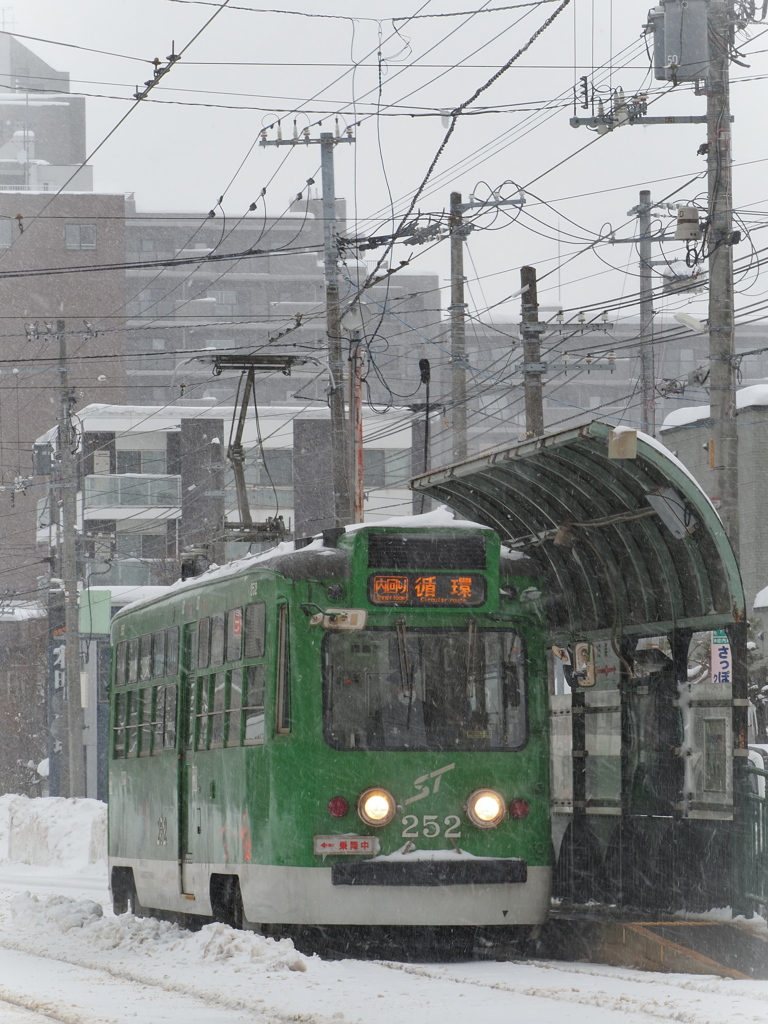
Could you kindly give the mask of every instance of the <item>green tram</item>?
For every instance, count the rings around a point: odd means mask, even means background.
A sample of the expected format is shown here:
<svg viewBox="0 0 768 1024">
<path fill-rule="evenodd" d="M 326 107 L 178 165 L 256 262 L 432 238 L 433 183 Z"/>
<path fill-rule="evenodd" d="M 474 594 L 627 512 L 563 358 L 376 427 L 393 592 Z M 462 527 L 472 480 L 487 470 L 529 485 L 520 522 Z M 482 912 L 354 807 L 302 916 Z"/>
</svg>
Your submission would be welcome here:
<svg viewBox="0 0 768 1024">
<path fill-rule="evenodd" d="M 549 905 L 551 861 L 545 628 L 541 617 L 538 569 L 530 558 L 502 551 L 498 535 L 486 528 L 458 524 L 453 528 L 365 526 L 327 533 L 302 547 L 249 557 L 171 588 L 167 595 L 135 604 L 114 616 L 109 807 L 109 877 L 114 908 L 191 922 L 195 917 L 279 932 L 290 926 L 512 926 L 523 935 L 543 922 Z"/>
</svg>

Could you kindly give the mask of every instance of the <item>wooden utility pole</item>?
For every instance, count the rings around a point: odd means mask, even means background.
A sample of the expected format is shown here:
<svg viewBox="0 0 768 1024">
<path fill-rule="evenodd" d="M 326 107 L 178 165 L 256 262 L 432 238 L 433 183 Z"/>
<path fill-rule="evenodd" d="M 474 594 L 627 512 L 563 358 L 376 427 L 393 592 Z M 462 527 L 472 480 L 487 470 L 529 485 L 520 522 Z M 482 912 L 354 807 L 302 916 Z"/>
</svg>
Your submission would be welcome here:
<svg viewBox="0 0 768 1024">
<path fill-rule="evenodd" d="M 65 678 L 68 719 L 68 794 L 71 798 L 86 796 L 83 737 L 84 721 L 81 694 L 77 554 L 76 528 L 77 524 L 77 494 L 78 480 L 75 452 L 76 440 L 72 429 L 71 410 L 74 400 L 68 380 L 65 321 L 56 320 L 56 334 L 58 342 L 60 403 L 58 442 L 61 515 L 60 568 L 64 594 L 66 642 Z"/>
<path fill-rule="evenodd" d="M 739 553 L 738 490 L 738 445 L 736 402 L 733 276 L 733 232 L 730 105 L 729 100 L 729 17 L 734 13 L 732 0 L 710 0 L 709 17 L 710 63 L 706 86 L 707 107 L 709 219 L 708 234 L 709 264 L 710 412 L 713 427 L 714 459 L 710 496 L 716 501 L 723 524 L 737 558 Z"/>
<path fill-rule="evenodd" d="M 467 416 L 465 314 L 463 247 L 465 239 L 461 193 L 453 192 L 450 197 L 450 253 L 451 303 L 449 307 L 451 332 L 452 400 L 452 418 L 453 458 L 456 462 L 467 457 Z"/>
<path fill-rule="evenodd" d="M 544 367 L 541 362 L 540 343 L 540 334 L 542 327 L 538 320 L 537 275 L 534 266 L 523 266 L 520 272 L 522 295 L 521 299 L 522 317 L 520 330 L 523 343 L 523 368 L 524 384 L 526 431 L 526 436 L 540 436 L 544 433 L 542 375 Z"/>
</svg>

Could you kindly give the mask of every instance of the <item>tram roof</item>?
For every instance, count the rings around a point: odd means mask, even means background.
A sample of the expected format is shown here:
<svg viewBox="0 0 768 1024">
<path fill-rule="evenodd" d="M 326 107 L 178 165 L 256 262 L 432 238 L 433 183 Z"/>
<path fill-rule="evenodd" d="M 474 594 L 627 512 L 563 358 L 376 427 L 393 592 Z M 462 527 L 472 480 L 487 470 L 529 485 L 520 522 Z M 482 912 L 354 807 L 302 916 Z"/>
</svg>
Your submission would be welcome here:
<svg viewBox="0 0 768 1024">
<path fill-rule="evenodd" d="M 693 476 L 666 448 L 647 435 L 630 431 L 592 420 L 574 428 L 523 441 L 413 478 L 410 487 L 452 507 L 462 516 L 496 529 L 504 542 L 535 556 L 542 566 L 547 583 L 545 601 L 550 627 L 571 633 L 661 635 L 674 628 L 713 629 L 745 618 L 745 600 L 737 562 L 716 510 Z"/>
</svg>

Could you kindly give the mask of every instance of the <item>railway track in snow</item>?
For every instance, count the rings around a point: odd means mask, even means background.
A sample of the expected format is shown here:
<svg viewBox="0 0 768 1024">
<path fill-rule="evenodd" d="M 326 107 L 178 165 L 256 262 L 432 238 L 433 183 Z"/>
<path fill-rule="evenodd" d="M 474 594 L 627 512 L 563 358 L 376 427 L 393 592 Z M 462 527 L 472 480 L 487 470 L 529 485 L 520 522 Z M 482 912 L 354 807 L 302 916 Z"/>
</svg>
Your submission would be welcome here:
<svg viewBox="0 0 768 1024">
<path fill-rule="evenodd" d="M 0 1024 L 177 1024 L 181 1019 L 191 1024 L 332 1024 L 355 1022 L 362 1024 L 416 1024 L 439 1019 L 442 1024 L 466 1024 L 466 1020 L 481 1020 L 486 1024 L 508 1024 L 511 1007 L 519 1024 L 563 1019 L 572 1024 L 722 1024 L 764 1024 L 768 1017 L 768 983 L 693 976 L 667 976 L 592 965 L 529 960 L 525 961 L 426 964 L 351 960 L 326 961 L 297 953 L 290 944 L 212 924 L 193 934 L 150 919 L 103 916 L 94 901 L 16 896 L 5 911 L 0 892 Z"/>
</svg>

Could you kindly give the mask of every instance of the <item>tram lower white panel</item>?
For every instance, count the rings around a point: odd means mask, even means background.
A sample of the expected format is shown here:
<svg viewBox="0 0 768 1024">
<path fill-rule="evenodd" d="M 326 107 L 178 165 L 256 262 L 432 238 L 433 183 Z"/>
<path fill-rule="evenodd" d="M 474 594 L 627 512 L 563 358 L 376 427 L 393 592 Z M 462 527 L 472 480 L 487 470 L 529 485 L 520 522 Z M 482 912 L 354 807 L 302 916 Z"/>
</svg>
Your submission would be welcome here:
<svg viewBox="0 0 768 1024">
<path fill-rule="evenodd" d="M 547 867 L 529 867 L 527 883 L 453 885 L 440 887 L 420 886 L 332 886 L 330 868 L 283 867 L 241 864 L 234 873 L 231 865 L 185 865 L 186 888 L 196 899 L 188 899 L 180 892 L 177 863 L 167 861 L 142 861 L 137 863 L 115 858 L 110 860 L 110 867 L 122 865 L 133 867 L 139 902 L 148 907 L 191 914 L 210 915 L 209 878 L 211 873 L 239 875 L 245 915 L 248 921 L 258 924 L 460 925 L 534 925 L 544 922 L 549 908 L 551 869 Z"/>
</svg>

